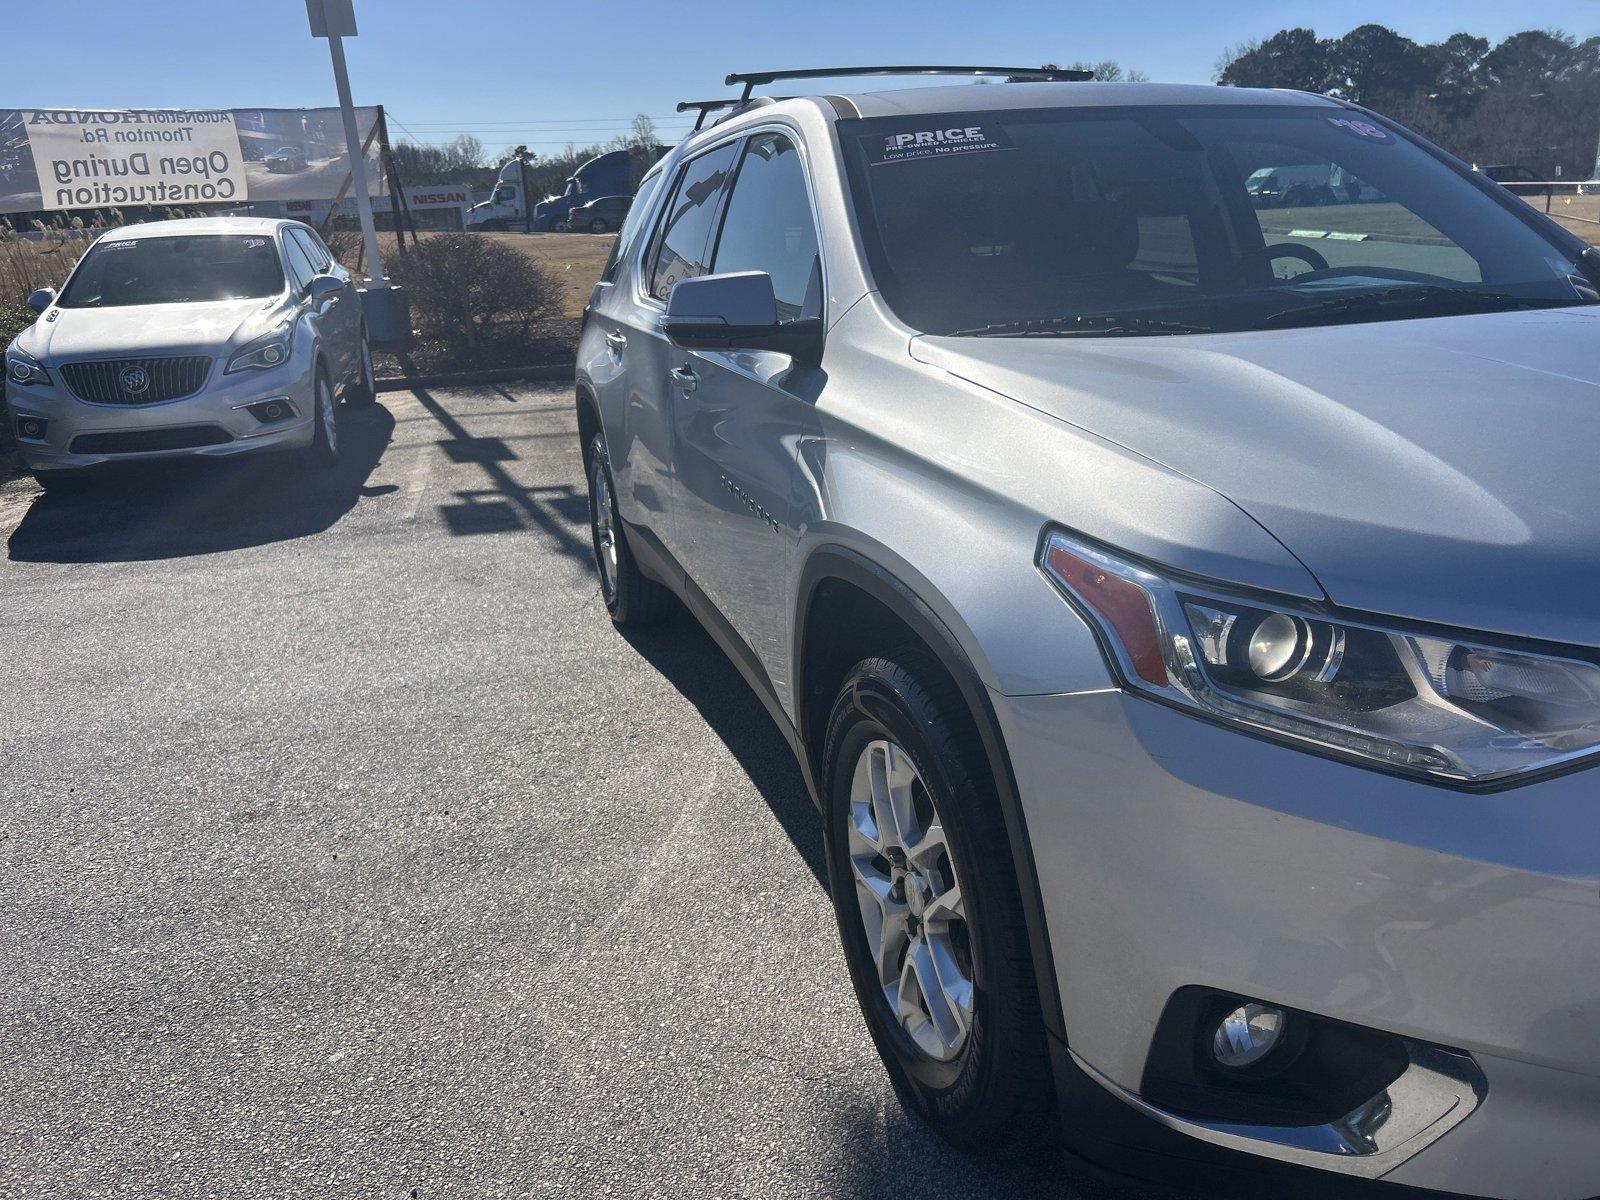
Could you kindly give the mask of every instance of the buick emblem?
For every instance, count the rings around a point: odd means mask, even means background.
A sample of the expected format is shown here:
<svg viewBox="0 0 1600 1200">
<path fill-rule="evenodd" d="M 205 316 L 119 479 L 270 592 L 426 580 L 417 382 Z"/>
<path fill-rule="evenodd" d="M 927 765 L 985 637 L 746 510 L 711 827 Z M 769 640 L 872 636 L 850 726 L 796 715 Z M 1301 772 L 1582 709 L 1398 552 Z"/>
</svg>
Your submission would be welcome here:
<svg viewBox="0 0 1600 1200">
<path fill-rule="evenodd" d="M 149 375 L 145 368 L 135 365 L 130 365 L 123 368 L 119 375 L 119 381 L 122 388 L 127 394 L 136 394 L 145 392 L 149 386 Z"/>
</svg>

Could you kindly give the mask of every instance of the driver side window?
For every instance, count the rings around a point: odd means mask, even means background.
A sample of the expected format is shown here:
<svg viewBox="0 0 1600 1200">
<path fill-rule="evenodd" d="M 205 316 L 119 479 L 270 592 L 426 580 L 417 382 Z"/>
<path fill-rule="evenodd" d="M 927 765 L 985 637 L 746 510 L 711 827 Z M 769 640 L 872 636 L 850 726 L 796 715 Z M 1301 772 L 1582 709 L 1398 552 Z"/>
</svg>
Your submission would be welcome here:
<svg viewBox="0 0 1600 1200">
<path fill-rule="evenodd" d="M 304 295 L 316 273 L 309 259 L 293 236 L 286 236 L 284 240 L 285 261 L 288 268 L 292 286 L 297 295 Z"/>
<path fill-rule="evenodd" d="M 712 272 L 719 274 L 746 271 L 763 271 L 771 275 L 780 321 L 821 315 L 821 268 L 815 225 L 805 172 L 795 143 L 784 134 L 768 133 L 751 136 L 743 153 L 713 257 Z"/>
</svg>

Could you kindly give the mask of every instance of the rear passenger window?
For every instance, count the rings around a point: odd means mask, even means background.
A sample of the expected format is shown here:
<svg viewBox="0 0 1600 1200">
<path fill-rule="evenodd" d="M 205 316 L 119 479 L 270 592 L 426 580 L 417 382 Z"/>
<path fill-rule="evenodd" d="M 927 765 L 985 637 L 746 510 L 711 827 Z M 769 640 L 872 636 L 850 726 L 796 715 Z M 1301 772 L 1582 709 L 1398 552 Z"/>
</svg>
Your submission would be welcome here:
<svg viewBox="0 0 1600 1200">
<path fill-rule="evenodd" d="M 763 271 L 771 274 L 780 320 L 820 315 L 821 286 L 818 248 L 806 177 L 795 144 L 785 135 L 773 133 L 753 136 L 747 144 L 727 207 L 712 267 L 716 274 L 744 271 Z"/>
<path fill-rule="evenodd" d="M 728 143 L 690 161 L 684 169 L 672 198 L 665 208 L 662 223 L 656 234 L 648 293 L 657 300 L 665 303 L 676 281 L 708 273 L 709 241 L 720 198 L 729 177 L 738 143 Z"/>
<path fill-rule="evenodd" d="M 652 195 L 660 183 L 662 175 L 658 173 L 642 180 L 623 224 L 601 276 L 603 282 L 614 282 L 619 265 L 636 241 Z"/>
</svg>

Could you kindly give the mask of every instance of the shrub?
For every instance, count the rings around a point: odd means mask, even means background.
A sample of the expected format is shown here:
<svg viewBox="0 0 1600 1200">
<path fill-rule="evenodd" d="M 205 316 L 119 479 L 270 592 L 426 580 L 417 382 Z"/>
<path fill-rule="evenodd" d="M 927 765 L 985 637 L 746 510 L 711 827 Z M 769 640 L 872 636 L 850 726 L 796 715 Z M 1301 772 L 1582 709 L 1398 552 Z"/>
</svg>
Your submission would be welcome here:
<svg viewBox="0 0 1600 1200">
<path fill-rule="evenodd" d="M 498 333 L 514 332 L 525 340 L 533 324 L 562 314 L 561 289 L 554 277 L 514 247 L 481 235 L 456 233 L 429 237 L 390 264 L 392 277 L 406 289 L 413 320 L 424 336 L 443 342 L 452 354 L 484 350 Z"/>
<path fill-rule="evenodd" d="M 354 273 L 360 253 L 362 236 L 359 230 L 344 228 L 332 228 L 322 234 L 325 243 L 335 260 Z"/>
<path fill-rule="evenodd" d="M 10 341 L 37 319 L 38 314 L 24 304 L 10 303 L 0 303 L 0 348 L 9 345 Z"/>
<path fill-rule="evenodd" d="M 0 349 L 4 348 L 24 329 L 33 323 L 38 315 L 22 304 L 0 303 Z M 13 466 L 12 455 L 15 448 L 15 442 L 10 422 L 0 414 L 0 482 L 4 481 L 9 475 Z"/>
</svg>

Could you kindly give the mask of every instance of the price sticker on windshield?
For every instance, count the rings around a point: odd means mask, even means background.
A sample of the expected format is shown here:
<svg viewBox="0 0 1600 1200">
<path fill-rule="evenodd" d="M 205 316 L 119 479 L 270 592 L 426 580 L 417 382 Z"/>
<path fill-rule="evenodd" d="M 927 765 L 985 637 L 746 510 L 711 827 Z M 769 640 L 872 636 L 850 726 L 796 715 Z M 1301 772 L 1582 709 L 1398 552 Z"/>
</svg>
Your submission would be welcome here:
<svg viewBox="0 0 1600 1200">
<path fill-rule="evenodd" d="M 963 123 L 944 127 L 903 130 L 880 135 L 867 135 L 861 139 L 868 163 L 873 166 L 895 163 L 950 157 L 965 154 L 1014 149 L 1014 145 L 1004 131 L 996 126 Z"/>
<path fill-rule="evenodd" d="M 1349 133 L 1366 139 L 1385 142 L 1391 140 L 1389 133 L 1372 122 L 1356 118 L 1337 117 L 1339 118 L 1327 118 L 1330 125 Z"/>
</svg>

